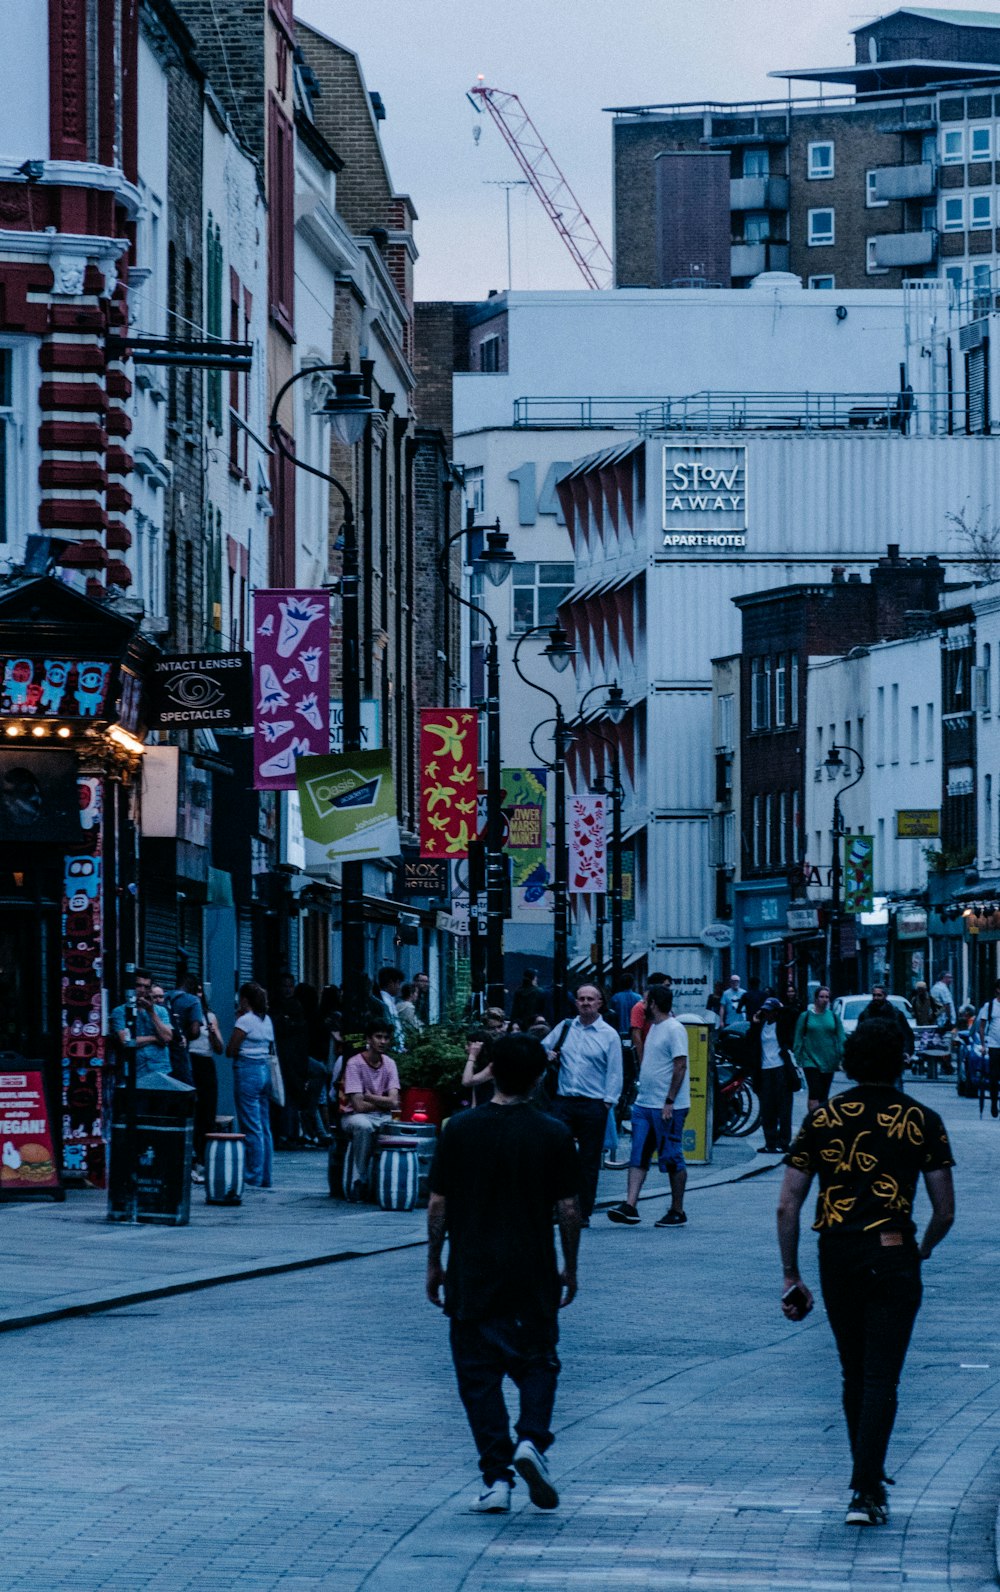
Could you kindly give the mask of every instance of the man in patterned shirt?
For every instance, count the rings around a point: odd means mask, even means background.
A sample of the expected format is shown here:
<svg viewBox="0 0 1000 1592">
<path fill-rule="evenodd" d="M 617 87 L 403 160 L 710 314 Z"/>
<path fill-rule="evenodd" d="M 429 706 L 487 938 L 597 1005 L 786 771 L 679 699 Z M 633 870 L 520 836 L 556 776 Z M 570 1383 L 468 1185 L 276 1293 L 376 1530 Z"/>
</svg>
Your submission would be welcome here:
<svg viewBox="0 0 1000 1592">
<path fill-rule="evenodd" d="M 853 1457 L 852 1496 L 846 1517 L 847 1524 L 880 1525 L 888 1520 L 884 1465 L 897 1407 L 897 1387 L 922 1294 L 921 1265 L 954 1223 L 953 1157 L 941 1118 L 898 1087 L 906 1056 L 898 1025 L 874 1020 L 859 1025 L 846 1042 L 843 1069 L 855 1085 L 806 1117 L 788 1155 L 778 1209 L 778 1237 L 784 1271 L 782 1308 L 789 1320 L 803 1319 L 814 1302 L 798 1271 L 799 1215 L 814 1175 L 820 1180 L 814 1228 L 818 1233 L 821 1290 L 842 1366 L 844 1409 Z M 932 1207 L 931 1219 L 918 1245 L 912 1213 L 916 1184 L 922 1174 Z"/>
</svg>

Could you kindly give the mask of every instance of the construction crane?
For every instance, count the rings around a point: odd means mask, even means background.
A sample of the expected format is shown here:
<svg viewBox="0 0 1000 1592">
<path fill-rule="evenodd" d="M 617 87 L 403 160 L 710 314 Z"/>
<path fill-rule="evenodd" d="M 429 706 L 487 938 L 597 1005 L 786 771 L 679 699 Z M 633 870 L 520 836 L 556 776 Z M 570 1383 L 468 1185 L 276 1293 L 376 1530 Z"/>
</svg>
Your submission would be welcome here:
<svg viewBox="0 0 1000 1592">
<path fill-rule="evenodd" d="M 487 110 L 509 146 L 526 177 L 590 288 L 599 289 L 612 286 L 613 268 L 610 256 L 517 94 L 485 86 L 481 75 L 467 96 L 479 115 Z"/>
</svg>

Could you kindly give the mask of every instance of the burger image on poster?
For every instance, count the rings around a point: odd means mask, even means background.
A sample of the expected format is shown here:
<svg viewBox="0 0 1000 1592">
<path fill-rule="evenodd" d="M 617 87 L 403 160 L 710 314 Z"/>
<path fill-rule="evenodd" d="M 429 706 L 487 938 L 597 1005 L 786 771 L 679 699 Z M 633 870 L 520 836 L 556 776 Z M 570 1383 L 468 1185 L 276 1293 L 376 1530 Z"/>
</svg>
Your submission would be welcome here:
<svg viewBox="0 0 1000 1592">
<path fill-rule="evenodd" d="M 9 1142 L 4 1147 L 2 1161 L 0 1165 L 0 1181 L 13 1181 L 33 1183 L 40 1183 L 52 1180 L 54 1176 L 54 1165 L 49 1151 L 44 1145 L 34 1142 L 29 1142 L 20 1146 L 20 1151 Z M 19 1164 L 16 1168 L 10 1165 L 7 1156 L 8 1149 L 15 1156 L 19 1156 Z"/>
</svg>

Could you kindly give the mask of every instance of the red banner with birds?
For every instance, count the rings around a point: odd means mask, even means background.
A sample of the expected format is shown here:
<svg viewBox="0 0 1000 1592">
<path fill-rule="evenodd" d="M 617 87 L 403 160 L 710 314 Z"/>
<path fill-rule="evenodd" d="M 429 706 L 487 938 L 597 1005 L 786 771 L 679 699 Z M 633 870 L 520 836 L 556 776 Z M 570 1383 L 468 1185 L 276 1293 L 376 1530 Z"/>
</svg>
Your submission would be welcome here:
<svg viewBox="0 0 1000 1592">
<path fill-rule="evenodd" d="M 471 709 L 431 709 L 421 709 L 420 752 L 421 756 L 420 855 L 426 858 L 465 858 L 468 854 L 469 843 L 476 835 L 478 768 L 478 711 Z"/>
</svg>

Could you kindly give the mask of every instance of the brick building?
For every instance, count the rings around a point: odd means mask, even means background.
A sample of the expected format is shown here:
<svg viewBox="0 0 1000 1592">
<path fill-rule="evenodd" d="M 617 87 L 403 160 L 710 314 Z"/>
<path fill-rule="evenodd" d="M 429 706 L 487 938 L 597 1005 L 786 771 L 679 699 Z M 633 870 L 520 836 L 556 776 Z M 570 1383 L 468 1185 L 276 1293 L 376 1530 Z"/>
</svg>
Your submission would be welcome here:
<svg viewBox="0 0 1000 1592">
<path fill-rule="evenodd" d="M 802 867 L 807 858 L 806 783 L 814 764 L 806 739 L 808 662 L 817 657 L 848 654 L 852 648 L 903 636 L 925 626 L 938 609 L 944 587 L 944 570 L 936 557 L 901 559 L 898 546 L 894 546 L 870 569 L 869 580 L 836 566 L 829 581 L 798 583 L 733 598 L 742 622 L 737 714 L 740 737 L 729 758 L 738 762 L 738 870 L 732 893 L 735 967 L 777 988 L 792 975 L 803 992 L 810 976 L 823 976 L 826 943 L 818 928 L 789 931 L 788 914 L 806 896 Z M 726 871 L 726 861 L 716 859 L 717 874 Z M 850 745 L 865 734 L 863 721 Z"/>
<path fill-rule="evenodd" d="M 780 70 L 771 75 L 796 83 L 834 85 L 832 96 L 751 103 L 648 105 L 613 108 L 616 285 L 658 287 L 695 277 L 717 285 L 745 285 L 763 270 L 791 271 L 816 288 L 894 287 L 911 278 L 944 276 L 958 288 L 989 291 L 1000 260 L 998 197 L 1000 102 L 1000 14 L 905 6 L 855 31 L 855 62 L 849 66 Z M 704 183 L 697 165 L 667 160 L 666 155 L 717 154 L 727 181 Z"/>
</svg>

